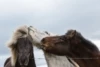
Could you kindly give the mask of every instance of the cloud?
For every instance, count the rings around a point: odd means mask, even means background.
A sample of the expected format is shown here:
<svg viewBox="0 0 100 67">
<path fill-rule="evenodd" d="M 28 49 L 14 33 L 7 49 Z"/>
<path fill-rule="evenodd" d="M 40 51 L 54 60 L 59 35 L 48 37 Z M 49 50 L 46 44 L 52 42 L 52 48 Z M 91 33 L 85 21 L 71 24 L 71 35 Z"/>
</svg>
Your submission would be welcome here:
<svg viewBox="0 0 100 67">
<path fill-rule="evenodd" d="M 7 13 L 19 13 L 32 12 L 38 11 L 45 12 L 49 12 L 49 11 L 54 9 L 59 1 L 62 2 L 59 0 L 58 1 L 56 0 L 56 2 L 53 0 L 16 0 L 18 1 L 10 0 L 0 0 L 0 7 L 1 11 L 0 12 Z"/>
<path fill-rule="evenodd" d="M 19 26 L 24 25 L 31 25 L 35 27 L 40 30 L 45 31 L 45 30 L 48 31 L 55 33 L 61 34 L 61 35 L 67 32 L 68 29 L 75 29 L 79 31 L 85 38 L 100 38 L 99 35 L 99 31 L 98 33 L 100 26 L 100 1 L 98 0 L 0 0 L 0 32 L 1 30 L 0 38 L 1 36 L 0 40 L 1 44 L 0 45 L 1 46 L 0 51 L 1 51 L 0 54 L 3 53 L 5 53 L 2 51 L 6 51 L 4 52 L 7 53 L 7 50 L 5 50 L 6 48 L 5 49 L 4 45 L 7 40 L 11 35 L 14 29 Z"/>
</svg>

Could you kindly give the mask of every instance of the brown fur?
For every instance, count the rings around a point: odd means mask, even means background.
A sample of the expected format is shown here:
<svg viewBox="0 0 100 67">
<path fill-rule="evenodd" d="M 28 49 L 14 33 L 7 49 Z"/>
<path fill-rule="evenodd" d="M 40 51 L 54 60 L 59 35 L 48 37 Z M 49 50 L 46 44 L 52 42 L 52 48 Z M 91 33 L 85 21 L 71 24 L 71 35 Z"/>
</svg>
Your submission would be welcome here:
<svg viewBox="0 0 100 67">
<path fill-rule="evenodd" d="M 80 33 L 75 30 L 69 30 L 65 35 L 57 36 L 47 37 L 42 40 L 43 47 L 44 51 L 58 55 L 62 56 L 64 55 L 72 59 L 76 62 L 77 62 L 77 64 L 81 67 L 100 67 L 100 53 L 99 49 L 94 45 L 96 44 L 94 44 L 88 40 L 83 37 Z"/>
</svg>

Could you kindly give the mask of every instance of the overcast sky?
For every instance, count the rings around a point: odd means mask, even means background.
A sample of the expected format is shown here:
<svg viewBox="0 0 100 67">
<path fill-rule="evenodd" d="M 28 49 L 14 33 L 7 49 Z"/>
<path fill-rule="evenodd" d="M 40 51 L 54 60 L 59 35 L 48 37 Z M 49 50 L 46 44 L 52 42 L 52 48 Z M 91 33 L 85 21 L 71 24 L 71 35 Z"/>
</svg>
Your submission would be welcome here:
<svg viewBox="0 0 100 67">
<path fill-rule="evenodd" d="M 14 29 L 19 26 L 24 25 L 31 25 L 40 30 L 45 31 L 45 30 L 51 32 L 60 34 L 64 34 L 68 29 L 75 29 L 82 33 L 83 36 L 90 39 L 100 39 L 100 0 L 0 0 L 0 33 L 0 55 L 3 54 L 8 54 L 9 52 L 9 51 L 6 45 L 5 47 L 5 42 L 9 39 Z"/>
</svg>

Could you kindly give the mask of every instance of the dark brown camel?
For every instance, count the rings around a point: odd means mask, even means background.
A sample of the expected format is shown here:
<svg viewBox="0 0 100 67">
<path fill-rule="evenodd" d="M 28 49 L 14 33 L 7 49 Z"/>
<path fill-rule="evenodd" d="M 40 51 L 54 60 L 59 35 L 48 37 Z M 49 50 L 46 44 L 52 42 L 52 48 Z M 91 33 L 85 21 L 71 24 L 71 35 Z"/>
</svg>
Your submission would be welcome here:
<svg viewBox="0 0 100 67">
<path fill-rule="evenodd" d="M 100 67 L 100 52 L 98 48 L 97 49 L 96 45 L 91 42 L 83 37 L 80 33 L 75 30 L 69 30 L 65 35 L 57 36 L 46 37 L 43 39 L 42 39 L 41 43 L 42 41 L 43 49 L 44 51 L 58 55 L 63 56 L 63 55 L 69 57 L 70 60 L 70 58 L 72 59 L 81 67 Z"/>
</svg>

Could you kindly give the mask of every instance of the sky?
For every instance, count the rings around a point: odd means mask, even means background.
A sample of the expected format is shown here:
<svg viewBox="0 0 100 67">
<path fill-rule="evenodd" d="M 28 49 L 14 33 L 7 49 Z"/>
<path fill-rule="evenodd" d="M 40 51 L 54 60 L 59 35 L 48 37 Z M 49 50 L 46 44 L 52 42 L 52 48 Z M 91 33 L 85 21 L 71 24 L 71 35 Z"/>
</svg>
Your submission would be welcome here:
<svg viewBox="0 0 100 67">
<path fill-rule="evenodd" d="M 68 29 L 75 29 L 81 33 L 85 38 L 92 39 L 100 39 L 100 0 L 0 0 L 0 33 L 0 55 L 9 54 L 10 51 L 9 50 L 5 44 L 7 41 L 11 36 L 13 31 L 18 27 L 22 25 L 29 25 L 33 26 L 38 29 L 42 31 L 48 31 L 53 33 L 62 34 L 66 33 Z"/>
</svg>

